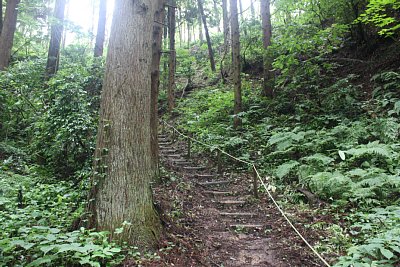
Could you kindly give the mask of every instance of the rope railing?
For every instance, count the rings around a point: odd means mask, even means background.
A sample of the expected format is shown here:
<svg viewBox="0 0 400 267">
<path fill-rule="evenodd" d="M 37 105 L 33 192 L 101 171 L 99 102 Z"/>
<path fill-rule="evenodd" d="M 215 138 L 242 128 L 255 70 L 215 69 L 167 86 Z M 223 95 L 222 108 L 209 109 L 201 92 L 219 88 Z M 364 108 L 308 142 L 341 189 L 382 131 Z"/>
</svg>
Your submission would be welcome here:
<svg viewBox="0 0 400 267">
<path fill-rule="evenodd" d="M 288 223 L 294 231 L 301 239 L 311 250 L 327 267 L 331 267 L 329 263 L 323 258 L 321 254 L 317 252 L 314 248 L 305 238 L 294 225 L 277 202 L 271 193 L 271 191 L 264 181 L 260 174 L 260 173 L 254 163 L 236 157 L 217 147 L 214 147 L 210 145 L 200 141 L 196 139 L 191 136 L 186 135 L 181 132 L 172 125 L 164 121 L 160 121 L 165 125 L 173 130 L 173 135 L 178 134 L 184 138 L 201 145 L 217 151 L 227 156 L 232 159 L 245 164 L 249 166 L 253 169 L 255 181 L 254 179 L 253 183 L 254 187 L 254 193 L 257 198 L 258 186 L 256 180 L 259 180 L 266 191 L 268 196 L 271 200 L 282 216 Z"/>
</svg>

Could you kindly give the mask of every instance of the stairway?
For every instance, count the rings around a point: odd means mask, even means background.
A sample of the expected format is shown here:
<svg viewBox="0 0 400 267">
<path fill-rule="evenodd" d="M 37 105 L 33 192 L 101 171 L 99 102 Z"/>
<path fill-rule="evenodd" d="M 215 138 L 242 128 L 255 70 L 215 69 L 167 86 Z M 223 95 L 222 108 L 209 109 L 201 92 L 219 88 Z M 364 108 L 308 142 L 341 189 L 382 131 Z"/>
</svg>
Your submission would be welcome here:
<svg viewBox="0 0 400 267">
<path fill-rule="evenodd" d="M 210 260 L 213 266 L 230 266 L 234 267 L 253 266 L 285 266 L 273 256 L 273 248 L 271 248 L 271 240 L 265 235 L 269 230 L 267 215 L 262 213 L 258 205 L 258 201 L 252 197 L 251 190 L 243 190 L 244 184 L 251 183 L 246 177 L 234 179 L 231 174 L 218 175 L 214 168 L 206 166 L 200 166 L 194 159 L 188 158 L 184 142 L 174 142 L 166 135 L 159 135 L 160 162 L 170 171 L 174 172 L 179 176 L 183 177 L 184 181 L 193 185 L 193 190 L 202 195 L 204 201 L 200 203 L 194 203 L 194 208 L 204 217 L 199 219 L 197 227 L 199 236 L 204 236 L 203 242 L 207 248 L 216 251 Z"/>
</svg>

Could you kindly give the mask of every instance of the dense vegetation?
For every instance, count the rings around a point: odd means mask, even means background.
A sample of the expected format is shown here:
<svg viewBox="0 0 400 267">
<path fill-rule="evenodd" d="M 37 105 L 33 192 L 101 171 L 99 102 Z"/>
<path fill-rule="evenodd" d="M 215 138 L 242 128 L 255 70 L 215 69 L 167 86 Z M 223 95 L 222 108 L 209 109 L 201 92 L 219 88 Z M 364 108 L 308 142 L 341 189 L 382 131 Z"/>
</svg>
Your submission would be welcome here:
<svg viewBox="0 0 400 267">
<path fill-rule="evenodd" d="M 232 85 L 229 79 L 224 83 L 219 74 L 209 70 L 206 43 L 194 40 L 177 48 L 177 106 L 173 113 L 167 113 L 166 68 L 161 69 L 160 113 L 196 138 L 246 160 L 254 160 L 275 188 L 283 206 L 308 204 L 307 209 L 317 209 L 333 216 L 335 222 L 307 225 L 312 228 L 325 227 L 330 235 L 315 246 L 324 255 L 333 252 L 343 256 L 333 261 L 336 266 L 397 266 L 400 261 L 400 97 L 400 3 L 394 0 L 350 1 L 356 9 L 349 9 L 349 1 L 276 0 L 274 6 L 272 45 L 265 52 L 262 48 L 261 27 L 258 18 L 249 16 L 241 18 L 241 43 L 243 111 L 234 116 Z M 50 22 L 38 18 L 40 14 L 50 12 L 46 1 L 21 1 L 19 24 L 15 38 L 11 65 L 0 73 L 0 229 L 0 266 L 110 266 L 120 263 L 127 256 L 137 259 L 140 255 L 136 248 L 110 242 L 107 232 L 98 232 L 82 227 L 88 198 L 89 182 L 97 129 L 99 101 L 104 69 L 102 58 L 93 58 L 88 47 L 91 38 L 68 23 L 70 29 L 82 38 L 64 47 L 58 72 L 49 79 L 45 78 L 45 55 L 48 37 L 41 29 Z M 274 98 L 262 95 L 262 63 L 264 58 L 272 58 Z M 183 8 L 177 22 L 196 25 L 198 9 L 187 1 L 176 1 Z M 212 40 L 218 67 L 229 65 L 230 58 L 223 52 L 223 33 L 214 33 Z M 220 14 L 211 1 L 206 1 L 205 9 L 210 17 L 210 26 L 216 28 Z M 233 123 L 235 116 L 241 118 L 242 126 L 234 130 Z M 227 164 L 236 169 L 246 168 L 225 159 Z M 310 199 L 301 193 L 304 188 L 316 198 Z M 205 147 L 194 147 L 200 153 L 206 153 Z M 167 58 L 162 57 L 161 67 L 166 66 Z"/>
</svg>

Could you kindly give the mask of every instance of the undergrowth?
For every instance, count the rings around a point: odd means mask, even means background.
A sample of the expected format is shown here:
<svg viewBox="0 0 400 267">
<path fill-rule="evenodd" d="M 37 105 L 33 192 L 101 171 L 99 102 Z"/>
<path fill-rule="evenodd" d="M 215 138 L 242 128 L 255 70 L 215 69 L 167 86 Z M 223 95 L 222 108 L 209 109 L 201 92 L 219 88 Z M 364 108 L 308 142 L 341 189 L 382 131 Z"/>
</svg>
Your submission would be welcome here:
<svg viewBox="0 0 400 267">
<path fill-rule="evenodd" d="M 304 82 L 291 82 L 289 93 L 284 87 L 273 100 L 262 98 L 259 94 L 261 88 L 257 81 L 243 80 L 243 99 L 244 111 L 238 115 L 242 119 L 243 125 L 239 131 L 233 131 L 232 124 L 233 91 L 229 88 L 217 86 L 197 91 L 179 103 L 180 118 L 178 123 L 184 131 L 190 132 L 197 138 L 206 143 L 224 150 L 240 158 L 255 161 L 264 174 L 270 175 L 278 190 L 295 192 L 298 187 L 308 190 L 322 202 L 326 204 L 333 214 L 341 214 L 337 216 L 339 231 L 333 231 L 332 235 L 321 249 L 326 254 L 332 252 L 328 241 L 337 242 L 338 235 L 342 236 L 338 245 L 347 249 L 347 254 L 337 260 L 335 266 L 394 266 L 400 260 L 400 232 L 398 228 L 399 218 L 400 176 L 400 128 L 399 73 L 391 71 L 377 74 L 370 80 L 374 87 L 373 98 L 366 100 L 360 88 L 352 83 L 354 75 L 339 79 L 324 88 L 316 88 L 311 96 L 308 92 L 300 96 Z M 305 197 L 294 192 L 292 202 L 307 201 Z M 198 153 L 204 152 L 204 147 L 194 146 Z"/>
</svg>

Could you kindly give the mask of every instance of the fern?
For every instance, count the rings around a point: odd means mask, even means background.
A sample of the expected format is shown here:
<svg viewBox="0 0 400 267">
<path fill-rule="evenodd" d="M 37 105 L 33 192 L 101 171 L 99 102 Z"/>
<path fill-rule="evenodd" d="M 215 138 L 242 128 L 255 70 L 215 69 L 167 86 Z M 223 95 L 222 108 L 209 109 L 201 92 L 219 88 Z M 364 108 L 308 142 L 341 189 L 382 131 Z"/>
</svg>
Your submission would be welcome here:
<svg viewBox="0 0 400 267">
<path fill-rule="evenodd" d="M 379 157 L 388 158 L 393 158 L 398 155 L 397 154 L 397 153 L 393 151 L 389 145 L 384 144 L 380 144 L 379 141 L 375 141 L 365 145 L 360 145 L 359 147 L 350 149 L 344 152 L 356 158 L 364 157 L 368 157 L 372 155 L 381 156 Z"/>
<path fill-rule="evenodd" d="M 322 198 L 327 199 L 339 199 L 344 197 L 348 195 L 353 185 L 353 183 L 350 178 L 346 177 L 342 173 L 338 172 L 330 173 L 332 172 L 320 172 L 310 176 L 309 187 L 314 192 Z"/>
<path fill-rule="evenodd" d="M 275 171 L 275 173 L 278 178 L 282 178 L 289 174 L 291 171 L 299 165 L 300 165 L 300 163 L 296 161 L 290 161 L 288 162 L 283 164 L 277 167 L 277 168 Z"/>
</svg>

